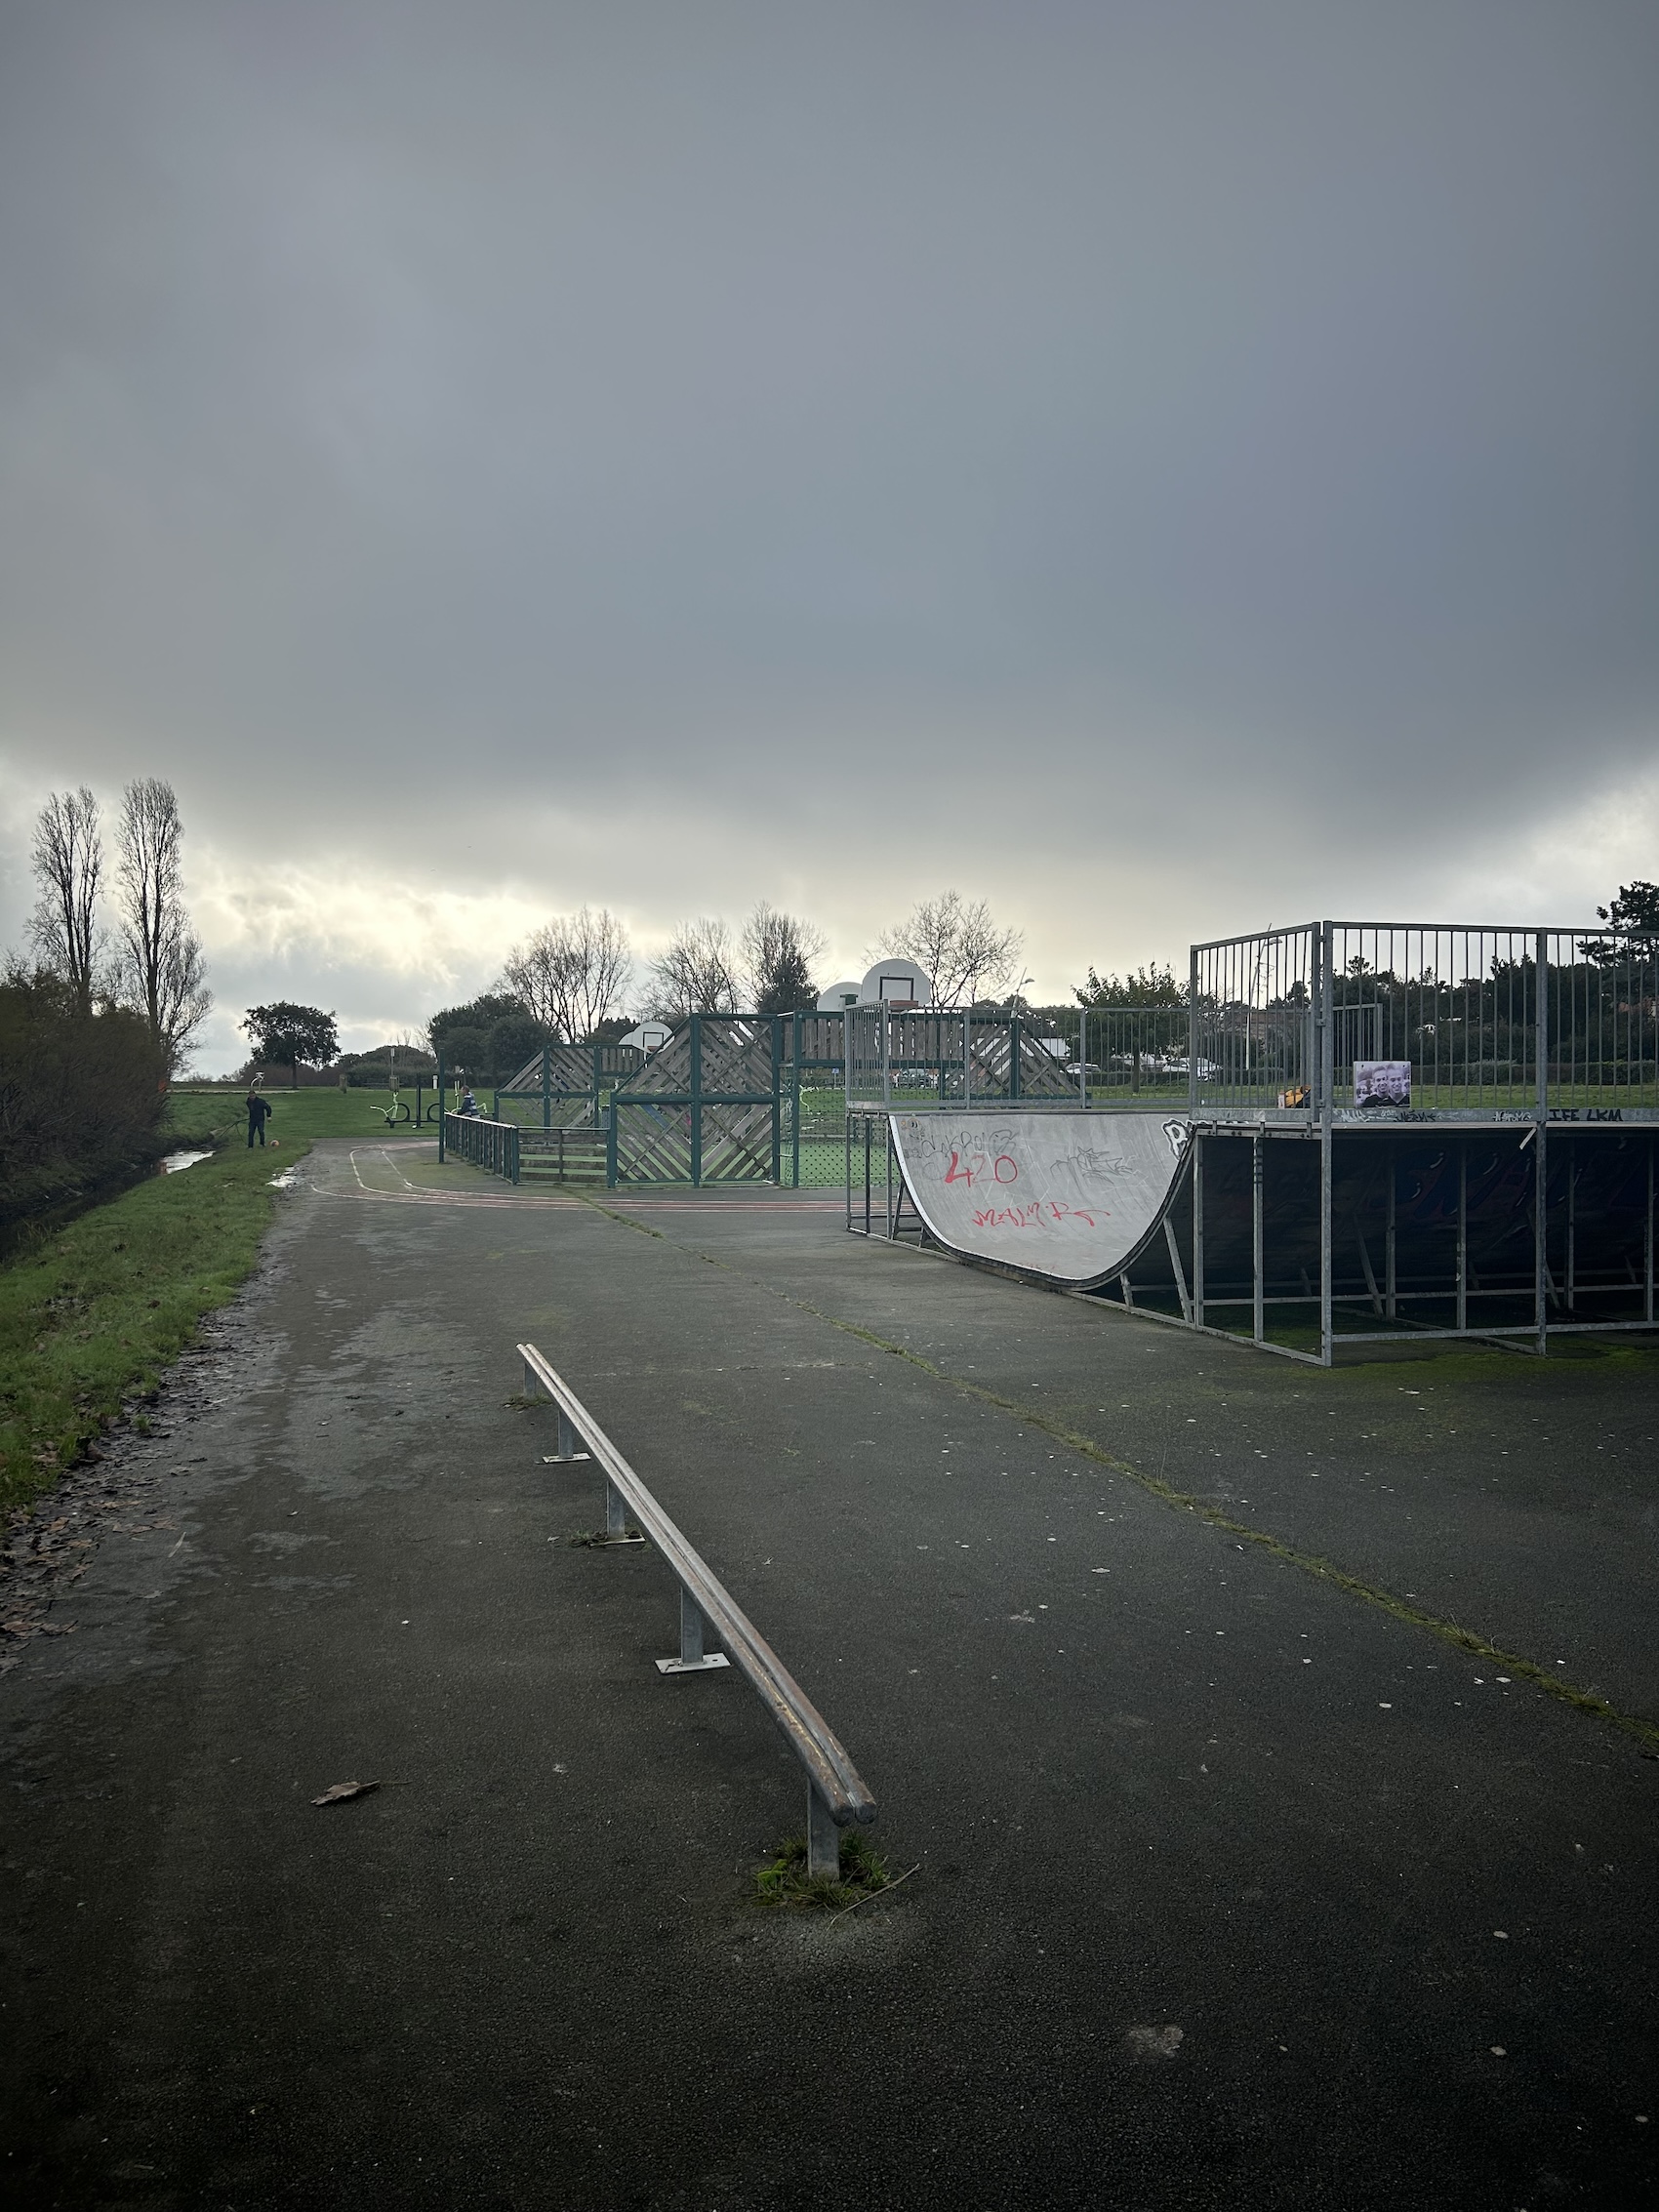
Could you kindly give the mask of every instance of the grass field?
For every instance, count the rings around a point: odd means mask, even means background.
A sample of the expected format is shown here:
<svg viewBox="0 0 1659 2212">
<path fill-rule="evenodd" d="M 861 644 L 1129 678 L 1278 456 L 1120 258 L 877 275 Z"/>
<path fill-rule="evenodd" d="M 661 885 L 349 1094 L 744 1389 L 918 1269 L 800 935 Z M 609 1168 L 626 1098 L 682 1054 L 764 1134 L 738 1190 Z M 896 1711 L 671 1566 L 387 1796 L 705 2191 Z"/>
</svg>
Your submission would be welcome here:
<svg viewBox="0 0 1659 2212">
<path fill-rule="evenodd" d="M 264 1093 L 273 1110 L 266 1127 L 267 1145 L 274 1138 L 281 1147 L 325 1137 L 367 1137 L 387 1134 L 384 1110 L 389 1099 L 385 1091 L 316 1086 L 290 1092 L 277 1087 Z M 246 1144 L 245 1093 L 240 1090 L 193 1091 L 179 1088 L 170 1095 L 167 1128 L 186 1140 L 218 1133 L 223 1141 Z M 428 1105 L 433 1095 L 428 1088 L 424 1097 Z M 407 1122 L 400 1124 L 404 1133 L 412 1133 Z M 412 1106 L 413 1092 L 403 1095 Z"/>
<path fill-rule="evenodd" d="M 0 1266 L 0 1506 L 14 1507 L 47 1487 L 100 1431 L 126 1412 L 142 1422 L 142 1407 L 166 1366 L 193 1340 L 203 1316 L 227 1302 L 252 1269 L 276 1201 L 271 1177 L 304 1150 L 303 1141 L 274 1153 L 230 1146 L 180 1174 L 154 1176 L 108 1202 L 93 1208 Z"/>
</svg>

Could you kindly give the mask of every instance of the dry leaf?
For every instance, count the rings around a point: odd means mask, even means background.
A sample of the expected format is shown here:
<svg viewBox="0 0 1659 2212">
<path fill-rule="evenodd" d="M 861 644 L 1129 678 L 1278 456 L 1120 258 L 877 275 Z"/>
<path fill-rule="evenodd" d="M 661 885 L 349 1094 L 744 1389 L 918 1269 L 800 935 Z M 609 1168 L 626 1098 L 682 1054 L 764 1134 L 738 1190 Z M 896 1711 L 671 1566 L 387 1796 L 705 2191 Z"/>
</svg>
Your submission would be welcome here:
<svg viewBox="0 0 1659 2212">
<path fill-rule="evenodd" d="M 312 1800 L 313 1805 L 320 1806 L 348 1800 L 373 1792 L 381 1787 L 379 1780 L 363 1783 L 351 1781 L 335 1785 Z"/>
</svg>

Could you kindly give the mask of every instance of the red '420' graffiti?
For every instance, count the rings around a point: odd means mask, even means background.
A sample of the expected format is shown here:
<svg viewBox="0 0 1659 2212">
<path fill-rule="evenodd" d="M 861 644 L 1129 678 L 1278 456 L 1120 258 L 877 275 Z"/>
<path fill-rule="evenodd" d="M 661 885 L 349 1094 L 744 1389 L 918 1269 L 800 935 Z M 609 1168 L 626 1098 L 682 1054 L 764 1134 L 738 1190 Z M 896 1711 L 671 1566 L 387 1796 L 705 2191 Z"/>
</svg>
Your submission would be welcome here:
<svg viewBox="0 0 1659 2212">
<path fill-rule="evenodd" d="M 971 1153 L 965 1162 L 958 1150 L 952 1149 L 950 1166 L 943 1180 L 946 1185 L 964 1183 L 971 1188 L 978 1183 L 992 1181 L 1001 1186 L 1013 1185 L 1019 1178 L 1018 1164 L 1008 1153 L 1001 1153 L 992 1157 L 982 1152 Z"/>
</svg>

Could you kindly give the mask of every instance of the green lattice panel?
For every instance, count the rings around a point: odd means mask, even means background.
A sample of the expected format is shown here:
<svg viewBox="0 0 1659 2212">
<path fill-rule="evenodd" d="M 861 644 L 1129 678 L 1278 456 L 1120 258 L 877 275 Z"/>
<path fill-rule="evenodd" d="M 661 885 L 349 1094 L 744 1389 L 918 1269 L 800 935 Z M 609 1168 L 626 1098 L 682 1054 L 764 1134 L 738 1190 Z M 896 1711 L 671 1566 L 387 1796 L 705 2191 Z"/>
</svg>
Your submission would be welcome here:
<svg viewBox="0 0 1659 2212">
<path fill-rule="evenodd" d="M 690 1109 L 678 1106 L 654 1107 L 647 1105 L 619 1104 L 613 1108 L 616 1114 L 618 1182 L 689 1182 L 691 1178 Z"/>
<path fill-rule="evenodd" d="M 772 1106 L 768 1104 L 749 1106 L 704 1106 L 702 1119 L 702 1181 L 768 1181 L 772 1174 Z"/>
</svg>

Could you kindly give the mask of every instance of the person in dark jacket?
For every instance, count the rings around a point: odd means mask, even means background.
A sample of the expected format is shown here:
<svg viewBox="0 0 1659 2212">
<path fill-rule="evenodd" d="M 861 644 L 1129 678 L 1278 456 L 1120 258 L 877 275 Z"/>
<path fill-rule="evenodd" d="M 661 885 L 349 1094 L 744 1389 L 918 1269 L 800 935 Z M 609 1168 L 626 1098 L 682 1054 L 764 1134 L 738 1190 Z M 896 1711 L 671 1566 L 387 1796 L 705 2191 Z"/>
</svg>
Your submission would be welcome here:
<svg viewBox="0 0 1659 2212">
<path fill-rule="evenodd" d="M 250 1089 L 246 1102 L 248 1120 L 248 1147 L 252 1147 L 257 1140 L 262 1148 L 265 1144 L 264 1125 L 273 1112 L 272 1106 L 256 1086 Z"/>
</svg>

